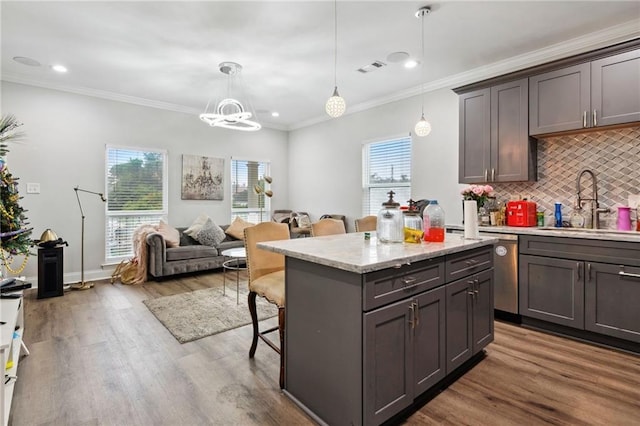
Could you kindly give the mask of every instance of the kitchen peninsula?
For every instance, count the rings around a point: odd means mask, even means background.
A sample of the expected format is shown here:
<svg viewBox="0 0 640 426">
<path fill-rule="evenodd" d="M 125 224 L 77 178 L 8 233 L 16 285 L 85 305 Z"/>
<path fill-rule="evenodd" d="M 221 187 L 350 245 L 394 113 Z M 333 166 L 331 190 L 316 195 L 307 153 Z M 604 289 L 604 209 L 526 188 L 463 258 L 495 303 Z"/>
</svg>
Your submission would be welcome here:
<svg viewBox="0 0 640 426">
<path fill-rule="evenodd" d="M 285 254 L 286 263 L 285 393 L 321 424 L 381 424 L 412 405 L 418 397 L 443 385 L 484 356 L 482 349 L 493 340 L 493 245 L 498 239 L 484 236 L 477 240 L 465 240 L 457 235 L 448 235 L 443 243 L 402 244 L 380 244 L 373 233 L 369 241 L 362 232 L 331 236 L 259 243 L 259 248 Z"/>
</svg>

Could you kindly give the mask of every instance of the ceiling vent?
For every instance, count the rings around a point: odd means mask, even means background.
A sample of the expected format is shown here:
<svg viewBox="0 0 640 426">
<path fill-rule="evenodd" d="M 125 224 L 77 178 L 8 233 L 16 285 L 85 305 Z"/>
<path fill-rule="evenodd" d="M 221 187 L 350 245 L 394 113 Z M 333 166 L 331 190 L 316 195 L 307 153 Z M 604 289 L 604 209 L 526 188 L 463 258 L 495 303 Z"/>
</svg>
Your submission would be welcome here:
<svg viewBox="0 0 640 426">
<path fill-rule="evenodd" d="M 385 66 L 387 64 L 381 61 L 375 61 L 370 64 L 364 66 L 356 70 L 359 72 L 364 73 L 368 73 L 376 70 Z"/>
</svg>

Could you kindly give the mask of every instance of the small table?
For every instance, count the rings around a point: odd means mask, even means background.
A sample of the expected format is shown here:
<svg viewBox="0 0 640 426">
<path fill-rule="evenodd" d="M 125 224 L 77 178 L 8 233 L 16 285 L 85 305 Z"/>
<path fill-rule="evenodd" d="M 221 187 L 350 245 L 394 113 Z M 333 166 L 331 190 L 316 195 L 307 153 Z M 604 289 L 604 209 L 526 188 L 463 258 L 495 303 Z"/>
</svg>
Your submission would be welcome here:
<svg viewBox="0 0 640 426">
<path fill-rule="evenodd" d="M 236 270 L 236 303 L 239 304 L 239 274 L 240 270 L 247 270 L 246 263 L 246 252 L 244 246 L 239 248 L 234 248 L 225 250 L 220 253 L 224 256 L 232 259 L 224 261 L 222 265 L 223 269 L 223 295 L 227 294 L 226 293 L 226 270 Z M 241 267 L 241 263 L 245 265 Z"/>
</svg>

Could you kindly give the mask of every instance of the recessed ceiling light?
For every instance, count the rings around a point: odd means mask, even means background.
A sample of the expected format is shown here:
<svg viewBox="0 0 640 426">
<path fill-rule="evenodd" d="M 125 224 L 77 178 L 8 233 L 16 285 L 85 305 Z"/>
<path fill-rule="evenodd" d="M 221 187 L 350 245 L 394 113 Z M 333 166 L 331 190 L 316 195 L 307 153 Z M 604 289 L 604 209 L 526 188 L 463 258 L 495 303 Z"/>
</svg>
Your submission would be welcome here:
<svg viewBox="0 0 640 426">
<path fill-rule="evenodd" d="M 271 116 L 274 117 L 278 117 L 280 116 L 279 112 L 274 111 L 274 112 L 271 113 Z"/>
<path fill-rule="evenodd" d="M 55 71 L 61 73 L 65 73 L 68 71 L 66 67 L 62 65 L 58 64 L 54 65 L 52 65 L 51 68 Z"/>
<path fill-rule="evenodd" d="M 399 51 L 398 52 L 394 52 L 390 53 L 387 57 L 387 61 L 393 63 L 401 62 L 406 61 L 409 57 L 410 56 L 407 52 Z"/>
<path fill-rule="evenodd" d="M 19 63 L 24 65 L 36 67 L 42 65 L 36 60 L 28 57 L 16 56 L 12 58 L 14 59 L 13 60 Z"/>
<path fill-rule="evenodd" d="M 409 59 L 404 62 L 404 67 L 410 69 L 414 68 L 418 65 L 418 61 L 414 59 Z"/>
</svg>

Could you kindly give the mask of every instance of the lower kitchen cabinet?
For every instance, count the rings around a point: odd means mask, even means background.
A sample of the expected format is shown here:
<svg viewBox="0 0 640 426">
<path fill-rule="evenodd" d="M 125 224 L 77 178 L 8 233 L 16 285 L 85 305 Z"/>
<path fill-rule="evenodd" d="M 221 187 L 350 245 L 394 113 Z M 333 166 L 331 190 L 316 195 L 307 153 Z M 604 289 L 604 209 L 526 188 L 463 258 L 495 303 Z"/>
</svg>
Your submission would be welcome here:
<svg viewBox="0 0 640 426">
<path fill-rule="evenodd" d="M 404 300 L 366 314 L 364 318 L 364 344 L 366 349 L 363 369 L 367 378 L 364 393 L 364 399 L 366 410 L 365 417 L 378 425 L 412 403 L 414 398 L 427 390 L 445 377 L 445 290 L 443 286 L 415 297 Z"/>
<path fill-rule="evenodd" d="M 520 255 L 519 260 L 519 310 L 521 315 L 575 328 L 584 329 L 584 262 L 565 259 L 526 255 Z"/>
<path fill-rule="evenodd" d="M 457 368 L 492 341 L 494 336 L 493 315 L 494 303 L 493 280 L 493 270 L 488 270 L 456 281 L 446 286 L 446 317 L 447 331 L 446 335 L 447 373 L 451 372 Z"/>
<path fill-rule="evenodd" d="M 598 263 L 587 263 L 587 279 L 585 287 L 585 329 L 591 331 L 640 343 L 640 310 L 639 306 L 640 300 L 640 268 Z"/>
</svg>

